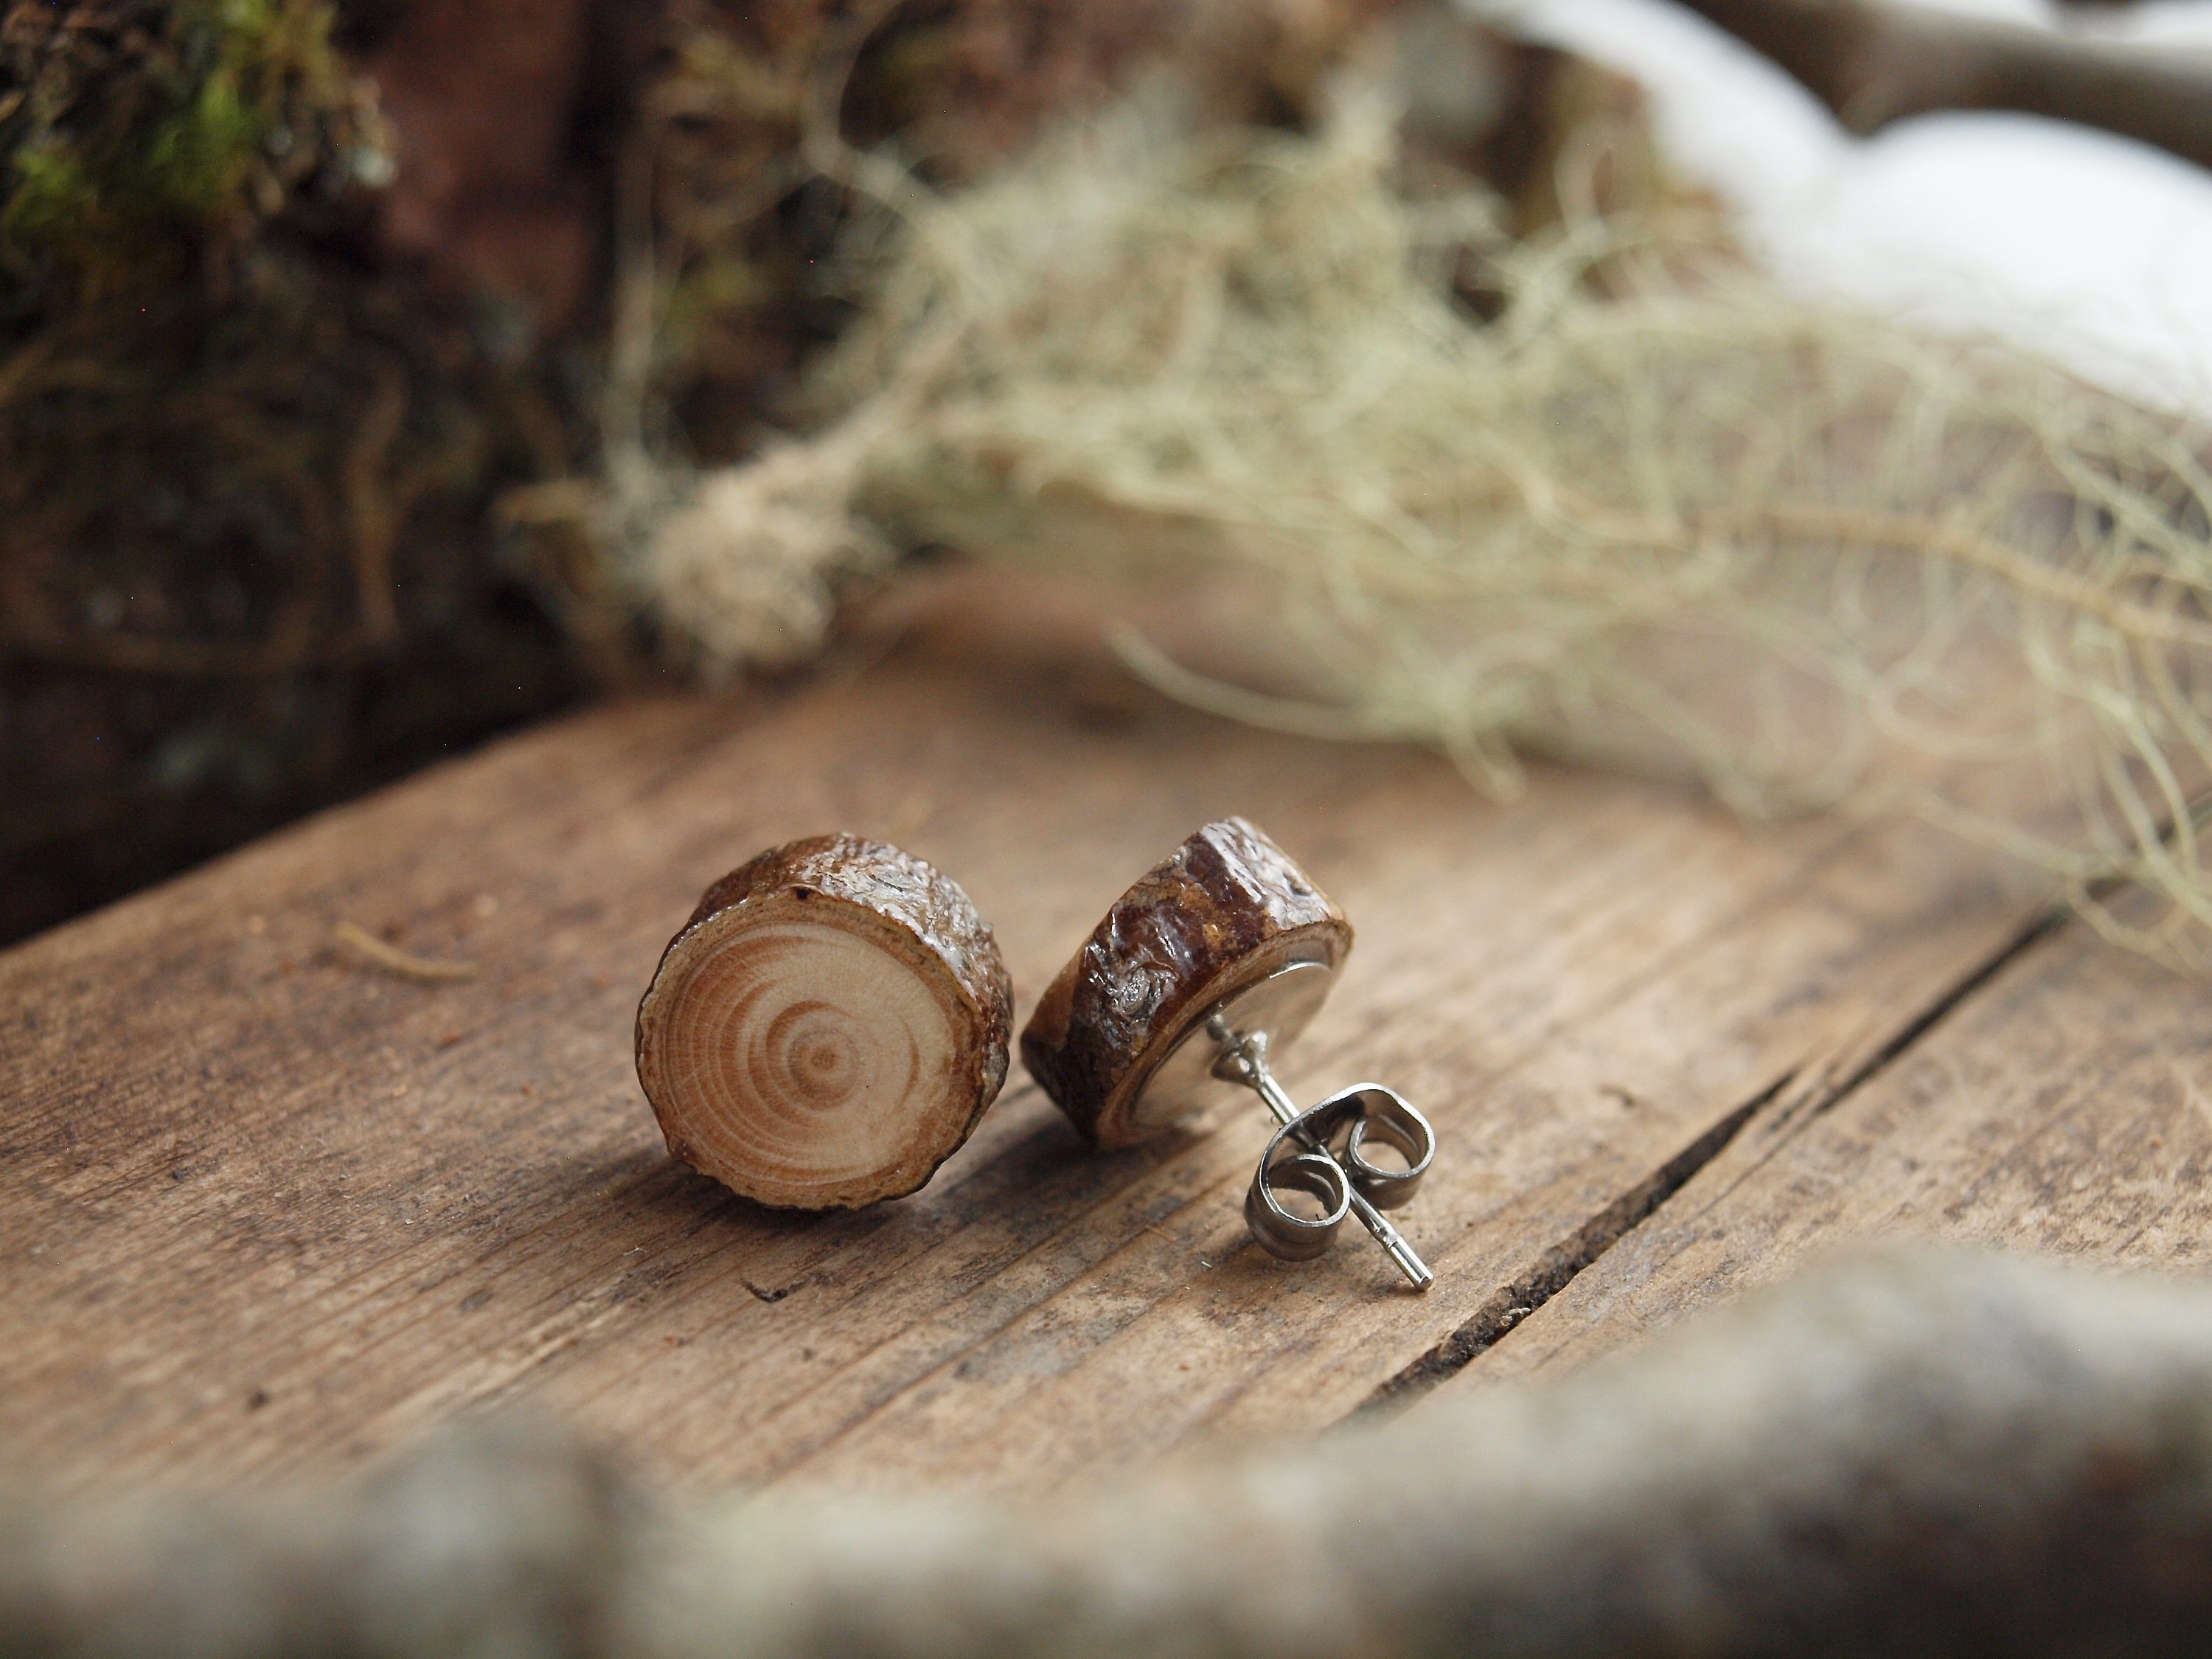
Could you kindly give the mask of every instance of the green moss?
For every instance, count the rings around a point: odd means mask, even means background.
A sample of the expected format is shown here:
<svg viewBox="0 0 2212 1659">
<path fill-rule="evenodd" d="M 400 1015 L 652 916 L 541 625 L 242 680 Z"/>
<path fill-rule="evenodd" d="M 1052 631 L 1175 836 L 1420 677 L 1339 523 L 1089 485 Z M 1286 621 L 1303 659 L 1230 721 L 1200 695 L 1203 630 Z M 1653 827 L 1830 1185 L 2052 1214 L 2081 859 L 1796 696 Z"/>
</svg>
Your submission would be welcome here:
<svg viewBox="0 0 2212 1659">
<path fill-rule="evenodd" d="M 240 66 L 225 60 L 203 81 L 174 112 L 154 125 L 139 155 L 125 157 L 120 181 L 149 206 L 187 222 L 212 225 L 242 210 L 241 188 L 269 131 L 268 118 L 248 101 Z M 244 44 L 233 36 L 225 38 L 227 49 Z"/>
<path fill-rule="evenodd" d="M 277 213 L 320 168 L 350 165 L 368 114 L 331 43 L 332 0 L 112 0 L 91 30 L 27 28 L 8 70 L 19 87 L 0 131 L 0 240 L 19 279 L 70 279 L 82 298 L 110 297 L 118 287 L 165 283 L 213 237 L 237 241 Z"/>
<path fill-rule="evenodd" d="M 15 179 L 5 208 L 5 233 L 11 238 L 53 241 L 82 232 L 100 211 L 99 189 L 82 161 L 73 155 L 47 149 L 20 151 L 14 159 Z"/>
</svg>

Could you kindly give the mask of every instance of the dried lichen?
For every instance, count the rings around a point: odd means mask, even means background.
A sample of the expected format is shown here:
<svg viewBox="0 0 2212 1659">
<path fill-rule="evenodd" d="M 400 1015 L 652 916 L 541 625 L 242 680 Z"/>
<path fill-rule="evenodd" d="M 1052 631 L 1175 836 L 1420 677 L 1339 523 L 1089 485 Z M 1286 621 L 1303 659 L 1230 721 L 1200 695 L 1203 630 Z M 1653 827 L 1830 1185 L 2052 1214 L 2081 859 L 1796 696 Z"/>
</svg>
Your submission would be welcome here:
<svg viewBox="0 0 2212 1659">
<path fill-rule="evenodd" d="M 671 0 L 630 141 L 632 234 L 649 239 L 658 265 L 652 402 L 662 435 L 681 451 L 707 461 L 741 453 L 758 441 L 760 419 L 789 393 L 805 362 L 840 332 L 852 309 L 833 280 L 831 256 L 849 221 L 847 193 L 808 161 L 809 130 L 826 127 L 869 146 L 891 142 L 941 180 L 969 179 L 1021 149 L 1057 108 L 1089 103 L 1188 29 L 1189 7 L 1180 0 L 1139 0 L 1106 8 L 1051 0 L 845 8 L 815 0 L 763 8 L 715 0 Z"/>
<path fill-rule="evenodd" d="M 2133 945 L 2197 967 L 2212 937 L 2212 875 L 2191 800 L 2212 776 L 2212 493 L 2198 432 L 2121 405 L 2014 351 L 1921 338 L 1873 317 L 1789 299 L 1729 258 L 1706 226 L 1600 215 L 1571 172 L 1553 229 L 1516 241 L 1496 198 L 1477 186 L 1410 199 L 1389 107 L 1357 94 L 1320 136 L 1199 125 L 1157 100 L 1066 132 L 980 187 L 899 197 L 902 228 L 878 264 L 867 308 L 815 386 L 833 419 L 817 437 L 773 452 L 781 494 L 817 504 L 791 548 L 763 549 L 787 527 L 754 515 L 716 544 L 699 513 L 748 499 L 745 472 L 714 482 L 643 561 L 666 617 L 712 644 L 733 639 L 714 595 L 744 591 L 732 565 L 850 548 L 933 543 L 1091 574 L 1223 571 L 1241 577 L 1255 632 L 1290 641 L 1270 687 L 1209 681 L 1134 646 L 1132 659 L 1177 695 L 1238 718 L 1316 732 L 1433 743 L 1492 793 L 1510 793 L 1525 750 L 1687 770 L 1750 812 L 1839 803 L 1911 810 L 2049 870 L 2088 915 Z M 2148 885 L 2171 907 L 2155 927 L 2123 927 L 2100 896 L 2117 879 Z M 1479 316 L 1461 293 L 1469 270 L 1496 314 Z"/>
</svg>

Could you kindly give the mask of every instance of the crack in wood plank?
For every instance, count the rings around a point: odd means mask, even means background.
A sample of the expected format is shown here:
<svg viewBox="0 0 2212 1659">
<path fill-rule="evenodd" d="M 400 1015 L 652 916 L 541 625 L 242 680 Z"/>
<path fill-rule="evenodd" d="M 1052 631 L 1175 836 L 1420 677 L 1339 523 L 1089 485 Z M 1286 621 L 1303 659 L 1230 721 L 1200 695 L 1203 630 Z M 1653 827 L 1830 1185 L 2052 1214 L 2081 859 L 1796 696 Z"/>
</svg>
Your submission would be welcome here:
<svg viewBox="0 0 2212 1659">
<path fill-rule="evenodd" d="M 1767 1143 L 1759 1157 L 1735 1173 L 1733 1183 L 1702 1202 L 1719 1201 L 1738 1182 L 1750 1178 L 1795 1135 L 1875 1079 L 2001 973 L 2068 921 L 2068 913 L 2053 907 L 2030 919 L 2014 935 L 1959 977 L 1838 1080 L 1826 1083 L 1826 1067 L 1809 1079 L 1809 1086 L 1790 1093 L 1800 1072 L 1785 1073 L 1760 1094 L 1735 1109 L 1644 1181 L 1590 1217 L 1581 1228 L 1546 1251 L 1513 1283 L 1498 1290 L 1476 1315 L 1376 1389 L 1346 1420 L 1394 1413 L 1462 1370 L 1501 1342 L 1632 1231 L 1654 1218 L 1729 1146 L 1759 1112 L 1780 1100 L 1780 1109 L 1767 1114 Z"/>
<path fill-rule="evenodd" d="M 1788 1119 L 1769 1113 L 1753 1146 L 1746 1135 L 1613 1251 L 1431 1396 L 1443 1399 L 1553 1365 L 1584 1363 L 1715 1302 L 1786 1273 L 1805 1255 L 1869 1237 L 1899 1237 L 2052 1251 L 2110 1263 L 2201 1269 L 2212 1223 L 2212 1120 L 2202 1105 L 2212 1080 L 2212 1048 L 2201 1018 L 2202 985 L 2111 947 L 2087 928 L 2053 914 L 2033 921 L 1882 1057 Z"/>
<path fill-rule="evenodd" d="M 1663 1205 L 1727 1147 L 1758 1112 L 1781 1095 L 1796 1073 L 1784 1073 L 1750 1099 L 1734 1109 L 1638 1183 L 1596 1212 L 1575 1231 L 1543 1251 L 1514 1282 L 1496 1291 L 1474 1316 L 1377 1387 L 1346 1420 L 1392 1414 L 1462 1370 L 1501 1340 Z"/>
<path fill-rule="evenodd" d="M 1881 1073 L 2004 971 L 2069 920 L 2068 911 L 2053 907 L 2027 921 L 2011 939 L 1974 965 L 1838 1082 L 1794 1100 L 1773 1119 L 1772 1129 L 1778 1137 L 1796 1132 L 1811 1121 L 1836 1108 Z"/>
</svg>

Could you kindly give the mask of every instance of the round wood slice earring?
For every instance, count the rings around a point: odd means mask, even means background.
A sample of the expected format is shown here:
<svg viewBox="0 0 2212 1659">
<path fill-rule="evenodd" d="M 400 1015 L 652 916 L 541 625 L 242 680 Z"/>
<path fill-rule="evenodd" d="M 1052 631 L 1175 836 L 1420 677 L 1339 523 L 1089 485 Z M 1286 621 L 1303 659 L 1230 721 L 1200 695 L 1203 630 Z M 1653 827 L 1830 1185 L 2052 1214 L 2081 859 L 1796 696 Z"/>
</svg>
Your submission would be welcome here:
<svg viewBox="0 0 2212 1659">
<path fill-rule="evenodd" d="M 639 1006 L 635 1031 L 636 1072 L 673 1155 L 750 1200 L 789 1208 L 855 1207 L 916 1191 L 970 1133 L 1005 1081 L 1012 1014 L 1011 985 L 991 931 L 959 887 L 922 860 L 878 842 L 829 835 L 764 851 L 714 884 L 667 948 Z"/>
<path fill-rule="evenodd" d="M 1297 963 L 1316 970 L 1284 982 L 1294 999 L 1274 1010 L 1270 1028 L 1278 1051 L 1312 1018 L 1353 941 L 1352 929 L 1342 912 L 1262 830 L 1234 817 L 1203 826 L 1125 892 L 1047 990 L 1020 1039 L 1024 1065 L 1034 1079 L 1094 1146 L 1110 1151 L 1135 1144 L 1187 1121 L 1226 1090 L 1148 1090 L 1152 1073 L 1214 1006 Z"/>
<path fill-rule="evenodd" d="M 1239 1088 L 1257 1093 L 1278 1123 L 1247 1192 L 1246 1216 L 1257 1242 L 1282 1259 L 1308 1261 L 1325 1253 L 1346 1217 L 1357 1217 L 1417 1290 L 1431 1285 L 1435 1276 L 1382 1212 L 1411 1200 L 1434 1156 L 1435 1134 L 1425 1118 L 1392 1089 L 1358 1084 L 1302 1112 L 1274 1079 L 1267 1063 L 1304 1030 L 1327 996 L 1353 937 L 1344 915 L 1263 831 L 1240 817 L 1206 824 L 1122 896 L 1046 992 L 1021 1039 L 1028 1071 L 1091 1142 L 1103 1150 L 1127 1146 L 1169 1129 Z"/>
</svg>

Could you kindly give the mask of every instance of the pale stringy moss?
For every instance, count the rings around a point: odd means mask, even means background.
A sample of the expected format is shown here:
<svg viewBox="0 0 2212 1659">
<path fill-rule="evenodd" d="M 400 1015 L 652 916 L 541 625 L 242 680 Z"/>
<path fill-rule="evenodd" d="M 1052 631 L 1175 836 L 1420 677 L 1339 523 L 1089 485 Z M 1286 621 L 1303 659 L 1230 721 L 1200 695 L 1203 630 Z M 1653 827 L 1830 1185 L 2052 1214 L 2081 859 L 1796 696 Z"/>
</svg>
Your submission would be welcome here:
<svg viewBox="0 0 2212 1659">
<path fill-rule="evenodd" d="M 658 522 L 649 540 L 647 577 L 662 612 L 679 622 L 711 671 L 740 665 L 769 669 L 786 668 L 817 654 L 836 609 L 835 580 L 889 563 L 893 553 L 884 534 L 850 510 L 867 428 L 856 422 L 817 442 L 775 444 L 744 466 L 707 474 L 690 499 Z"/>
<path fill-rule="evenodd" d="M 1318 136 L 1199 130 L 1155 96 L 1060 136 L 990 183 L 933 198 L 905 187 L 859 325 L 820 377 L 821 432 L 716 478 L 645 548 L 642 574 L 665 618 L 715 655 L 787 658 L 817 636 L 838 573 L 922 541 L 1091 573 L 1241 572 L 1253 614 L 1290 645 L 1263 691 L 1199 676 L 1131 640 L 1132 665 L 1178 696 L 1247 720 L 1313 733 L 1437 744 L 1485 789 L 1510 794 L 1530 750 L 1646 769 L 1690 767 L 1745 811 L 1838 803 L 1908 808 L 2049 870 L 2100 926 L 2167 960 L 2203 965 L 2212 898 L 2189 800 L 2212 773 L 2212 558 L 2201 436 L 1996 347 L 1934 343 L 1872 318 L 1788 299 L 1695 237 L 1577 213 L 1540 244 L 1509 243 L 1480 191 L 1416 202 L 1397 191 L 1395 126 L 1381 98 L 1352 95 Z M 2123 926 L 2100 896 L 2130 878 L 2169 902 L 2155 922 Z M 1504 302 L 1486 323 L 1454 294 L 1472 271 Z"/>
</svg>

